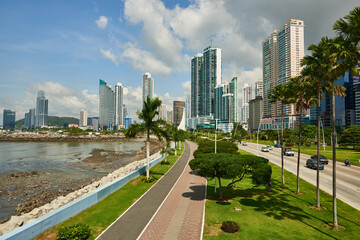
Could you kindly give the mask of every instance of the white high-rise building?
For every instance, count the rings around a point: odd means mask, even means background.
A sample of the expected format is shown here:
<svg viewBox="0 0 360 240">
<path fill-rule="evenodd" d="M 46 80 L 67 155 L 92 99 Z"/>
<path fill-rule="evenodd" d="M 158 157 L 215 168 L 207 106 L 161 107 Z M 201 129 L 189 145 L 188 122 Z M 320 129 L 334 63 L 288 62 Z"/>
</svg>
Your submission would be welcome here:
<svg viewBox="0 0 360 240">
<path fill-rule="evenodd" d="M 123 105 L 123 86 L 120 84 L 122 83 L 117 83 L 117 85 L 115 87 L 115 125 L 117 126 L 124 125 L 124 110 Z"/>
<path fill-rule="evenodd" d="M 264 93 L 263 95 L 263 81 L 259 81 L 255 82 L 255 98 L 258 96 L 263 97 Z"/>
<path fill-rule="evenodd" d="M 273 129 L 279 128 L 278 119 L 275 119 L 281 116 L 281 103 L 279 102 L 271 104 L 268 97 L 271 92 L 272 88 L 279 84 L 284 84 L 289 81 L 290 78 L 300 75 L 301 69 L 301 61 L 304 56 L 304 21 L 290 18 L 282 27 L 272 32 L 262 43 L 263 53 L 263 86 L 264 108 L 263 118 L 273 118 L 273 120 L 268 122 L 266 125 Z M 295 122 L 294 115 L 297 114 L 293 105 L 286 105 L 284 114 L 288 119 L 284 120 L 288 122 Z"/>
<path fill-rule="evenodd" d="M 83 110 L 80 111 L 80 115 L 79 124 L 80 127 L 86 127 L 87 125 L 87 115 L 88 117 L 87 111 L 83 109 Z"/>
<path fill-rule="evenodd" d="M 35 118 L 36 124 L 36 128 L 40 128 L 45 127 L 48 125 L 48 99 L 46 99 L 45 95 L 45 91 L 40 90 L 39 92 L 38 90 L 38 94 L 36 106 L 36 120 Z"/>
<path fill-rule="evenodd" d="M 143 103 L 146 99 L 148 95 L 151 98 L 149 99 L 153 99 L 154 89 L 154 80 L 155 79 L 151 78 L 151 74 L 148 72 L 143 75 Z"/>
<path fill-rule="evenodd" d="M 242 117 L 242 121 L 243 123 L 247 123 L 248 122 L 249 114 L 249 102 L 251 99 L 252 94 L 251 86 L 249 84 L 245 83 L 243 89 L 243 94 Z"/>
</svg>

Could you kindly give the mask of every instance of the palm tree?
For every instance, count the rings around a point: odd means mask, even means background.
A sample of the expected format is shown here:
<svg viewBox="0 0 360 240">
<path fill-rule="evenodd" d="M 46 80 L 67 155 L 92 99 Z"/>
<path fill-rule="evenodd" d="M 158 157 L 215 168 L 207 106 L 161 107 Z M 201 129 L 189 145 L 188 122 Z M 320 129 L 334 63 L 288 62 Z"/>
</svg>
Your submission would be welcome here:
<svg viewBox="0 0 360 240">
<path fill-rule="evenodd" d="M 291 99 L 289 99 L 289 102 L 295 103 L 296 111 L 299 112 L 299 137 L 298 148 L 297 171 L 297 194 L 301 193 L 300 192 L 299 178 L 300 172 L 300 158 L 301 150 L 302 124 L 302 120 L 303 110 L 305 110 L 309 108 L 311 104 L 313 104 L 314 101 L 312 97 L 314 94 L 313 87 L 312 87 L 310 82 L 306 81 L 300 74 L 300 76 L 292 78 L 286 83 L 290 92 Z"/>
<path fill-rule="evenodd" d="M 283 84 L 279 84 L 272 89 L 270 94 L 269 97 L 271 103 L 275 103 L 279 101 L 281 102 L 281 137 L 280 141 L 281 149 L 281 157 L 282 177 L 282 181 L 283 185 L 285 183 L 284 176 L 284 162 L 283 155 L 284 157 L 283 150 L 283 121 L 284 109 L 284 105 L 289 103 L 289 92 L 287 86 Z"/>
<path fill-rule="evenodd" d="M 345 15 L 344 19 L 341 18 L 334 23 L 333 29 L 337 32 L 339 36 L 350 41 L 355 45 L 359 44 L 360 40 L 360 7 L 356 7 L 346 15 Z"/>
<path fill-rule="evenodd" d="M 150 134 L 154 134 L 161 142 L 163 137 L 167 138 L 166 132 L 162 126 L 165 126 L 166 122 L 161 119 L 155 120 L 155 117 L 159 114 L 158 109 L 162 102 L 158 98 L 152 99 L 148 96 L 146 100 L 145 100 L 143 104 L 143 108 L 141 112 L 137 112 L 139 120 L 140 119 L 144 121 L 141 123 L 137 123 L 131 124 L 125 134 L 126 138 L 133 138 L 137 135 L 141 133 L 146 133 L 146 152 L 147 160 L 146 177 L 149 178 L 149 166 L 150 144 Z"/>
<path fill-rule="evenodd" d="M 323 38 L 317 46 L 313 44 L 309 46 L 308 50 L 312 51 L 312 56 L 305 56 L 302 61 L 302 65 L 305 66 L 302 71 L 302 74 L 306 80 L 311 83 L 313 87 L 316 92 L 314 95 L 316 96 L 317 108 L 317 159 L 317 174 L 316 178 L 317 194 L 316 192 L 317 200 L 317 205 L 316 203 L 317 208 L 320 208 L 320 173 L 319 169 L 320 159 L 320 120 L 321 122 L 320 114 L 321 100 L 323 97 L 322 93 L 324 90 L 324 81 L 326 74 L 328 70 L 327 65 L 323 63 L 326 61 L 325 57 L 325 49 L 324 44 Z"/>
<path fill-rule="evenodd" d="M 161 152 L 160 153 L 164 158 L 164 160 L 167 164 L 168 160 L 167 162 L 167 156 L 171 154 L 172 150 L 172 148 L 170 146 L 169 141 L 166 146 L 162 148 Z"/>
</svg>

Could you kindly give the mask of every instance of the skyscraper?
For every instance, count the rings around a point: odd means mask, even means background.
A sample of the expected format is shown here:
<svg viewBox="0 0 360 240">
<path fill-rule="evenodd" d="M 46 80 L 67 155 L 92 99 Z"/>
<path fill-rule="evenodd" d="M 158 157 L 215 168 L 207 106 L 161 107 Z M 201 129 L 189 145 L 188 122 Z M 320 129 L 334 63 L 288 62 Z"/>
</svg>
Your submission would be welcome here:
<svg viewBox="0 0 360 240">
<path fill-rule="evenodd" d="M 204 85 L 203 76 L 203 54 L 199 53 L 198 52 L 191 60 L 191 117 L 196 117 L 202 114 L 203 110 L 202 106 L 203 102 L 203 83 Z"/>
<path fill-rule="evenodd" d="M 203 58 L 203 81 L 204 79 L 203 90 L 203 110 L 201 115 L 205 116 L 214 115 L 215 111 L 214 100 L 214 89 L 216 86 L 221 84 L 221 76 L 222 78 L 221 67 L 222 62 L 221 53 L 221 48 L 210 46 L 204 49 Z"/>
<path fill-rule="evenodd" d="M 151 74 L 147 72 L 143 76 L 143 103 L 146 99 L 148 95 L 151 98 L 149 99 L 153 99 L 154 87 L 154 80 L 155 79 L 151 78 Z"/>
<path fill-rule="evenodd" d="M 115 87 L 115 126 L 124 125 L 124 121 L 123 96 L 123 87 L 119 82 Z"/>
<path fill-rule="evenodd" d="M 88 115 L 86 109 L 85 111 L 84 109 L 80 111 L 80 115 L 79 124 L 80 127 L 86 127 L 88 125 L 87 118 L 88 120 L 87 115 Z"/>
<path fill-rule="evenodd" d="M 183 119 L 183 117 L 185 109 L 185 102 L 181 101 L 173 101 L 173 124 L 178 127 Z"/>
<path fill-rule="evenodd" d="M 46 99 L 45 95 L 45 91 L 40 90 L 39 92 L 38 90 L 38 94 L 36 106 L 36 127 L 39 128 L 46 127 L 48 124 L 48 99 Z"/>
<path fill-rule="evenodd" d="M 242 111 L 242 121 L 243 123 L 247 123 L 248 122 L 249 114 L 249 102 L 251 99 L 252 92 L 251 87 L 249 84 L 245 83 L 243 88 L 243 92 Z"/>
<path fill-rule="evenodd" d="M 3 129 L 14 129 L 15 127 L 15 111 L 8 110 L 4 109 L 3 112 Z"/>
<path fill-rule="evenodd" d="M 268 97 L 271 92 L 272 88 L 279 84 L 284 84 L 291 78 L 299 75 L 301 71 L 301 61 L 304 56 L 304 21 L 291 18 L 279 29 L 275 30 L 262 42 L 263 54 L 263 81 L 264 111 L 263 118 L 273 118 L 272 124 L 266 124 L 276 129 L 279 121 L 276 118 L 280 117 L 281 111 L 281 103 L 279 102 L 271 104 Z M 297 114 L 293 105 L 286 105 L 284 114 L 287 115 L 287 122 L 295 122 L 294 115 Z M 292 120 L 290 120 L 290 116 L 292 116 Z M 295 127 L 294 123 L 292 126 Z"/>
<path fill-rule="evenodd" d="M 221 71 L 222 63 L 221 52 L 221 48 L 210 46 L 205 48 L 203 54 L 199 53 L 194 56 L 191 61 L 191 117 L 206 116 L 215 115 L 214 91 L 215 87 L 221 84 L 221 78 L 222 76 Z"/>
<path fill-rule="evenodd" d="M 100 129 L 106 130 L 108 129 L 112 129 L 114 125 L 115 115 L 115 95 L 114 91 L 111 90 L 111 86 L 108 86 L 106 81 L 99 79 L 99 92 L 100 96 L 99 101 L 100 101 L 99 108 L 99 125 Z"/>
<path fill-rule="evenodd" d="M 264 93 L 263 95 L 263 81 L 259 81 L 255 82 L 255 98 L 258 96 L 263 97 Z"/>
<path fill-rule="evenodd" d="M 232 106 L 233 110 L 232 115 L 233 113 L 232 121 L 235 122 L 239 122 L 239 103 L 238 86 L 238 78 L 236 77 L 232 77 L 234 78 L 230 81 L 229 86 L 230 93 L 233 94 L 232 101 L 233 99 Z"/>
</svg>

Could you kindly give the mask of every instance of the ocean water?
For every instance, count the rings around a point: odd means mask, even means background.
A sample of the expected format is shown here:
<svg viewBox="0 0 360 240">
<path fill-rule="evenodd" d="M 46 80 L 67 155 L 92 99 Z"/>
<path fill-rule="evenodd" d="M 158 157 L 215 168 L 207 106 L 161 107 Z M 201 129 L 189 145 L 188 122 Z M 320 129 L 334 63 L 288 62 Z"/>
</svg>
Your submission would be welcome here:
<svg viewBox="0 0 360 240">
<path fill-rule="evenodd" d="M 73 164 L 69 168 L 69 163 L 74 163 L 79 162 L 92 155 L 90 153 L 95 149 L 102 149 L 110 151 L 115 151 L 118 153 L 129 153 L 132 151 L 138 151 L 146 144 L 143 142 L 139 142 L 131 141 L 129 142 L 67 142 L 63 143 L 47 142 L 0 142 L 0 174 L 28 171 L 44 171 L 53 169 L 67 171 L 74 171 Z"/>
</svg>

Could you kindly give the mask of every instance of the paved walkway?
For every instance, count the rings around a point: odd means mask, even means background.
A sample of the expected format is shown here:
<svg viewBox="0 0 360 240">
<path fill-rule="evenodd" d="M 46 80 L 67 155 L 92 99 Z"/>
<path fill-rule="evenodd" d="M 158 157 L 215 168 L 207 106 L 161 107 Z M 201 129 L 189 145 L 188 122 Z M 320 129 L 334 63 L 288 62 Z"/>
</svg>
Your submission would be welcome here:
<svg viewBox="0 0 360 240">
<path fill-rule="evenodd" d="M 185 142 L 185 150 L 183 154 L 177 162 L 161 180 L 160 180 L 130 208 L 97 238 L 103 240 L 125 239 L 127 240 L 138 239 L 140 234 L 142 239 L 201 239 L 203 213 L 205 200 L 205 179 L 199 177 L 192 174 L 188 166 L 188 162 L 192 157 L 192 153 L 195 149 L 196 145 L 190 142 Z M 174 198 L 173 194 L 176 194 Z"/>
<path fill-rule="evenodd" d="M 205 178 L 200 177 L 194 174 L 188 165 L 187 165 L 183 174 L 165 201 L 143 233 L 140 238 L 141 240 L 168 239 L 201 239 L 202 235 L 202 227 L 205 200 L 206 182 Z M 189 143 L 192 153 L 197 146 L 193 143 Z M 190 161 L 193 157 L 191 154 Z"/>
</svg>

